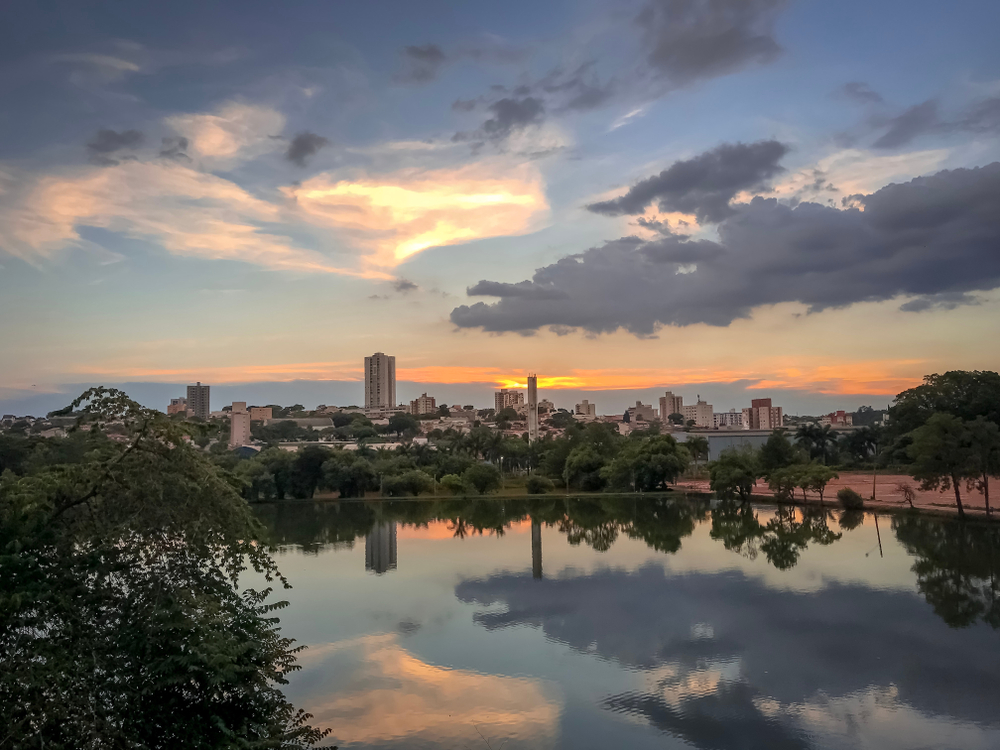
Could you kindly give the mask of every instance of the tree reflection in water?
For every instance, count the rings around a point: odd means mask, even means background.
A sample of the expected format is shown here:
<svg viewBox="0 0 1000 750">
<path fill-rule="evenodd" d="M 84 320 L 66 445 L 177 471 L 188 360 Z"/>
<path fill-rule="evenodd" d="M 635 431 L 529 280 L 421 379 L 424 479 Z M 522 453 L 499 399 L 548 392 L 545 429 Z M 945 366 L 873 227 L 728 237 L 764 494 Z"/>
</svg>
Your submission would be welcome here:
<svg viewBox="0 0 1000 750">
<path fill-rule="evenodd" d="M 809 545 L 831 545 L 861 526 L 869 516 L 863 511 L 834 511 L 823 508 L 790 506 L 760 507 L 732 500 L 722 501 L 712 508 L 707 500 L 684 497 L 545 497 L 528 499 L 454 498 L 424 501 L 334 502 L 256 506 L 257 513 L 270 530 L 270 542 L 276 547 L 293 544 L 313 554 L 328 546 L 350 545 L 369 534 L 377 524 L 390 521 L 418 527 L 442 521 L 457 539 L 481 534 L 502 536 L 511 525 L 526 521 L 558 529 L 572 546 L 583 544 L 601 553 L 609 550 L 622 537 L 643 541 L 652 549 L 669 554 L 677 553 L 699 523 L 711 520 L 710 538 L 722 543 L 724 548 L 753 561 L 761 555 L 772 567 L 783 571 L 793 569 Z M 893 517 L 892 526 L 898 540 L 916 560 L 913 566 L 919 591 L 942 619 L 953 627 L 964 627 L 980 620 L 996 628 L 1000 627 L 998 564 L 1000 553 L 1000 526 L 909 514 Z"/>
</svg>

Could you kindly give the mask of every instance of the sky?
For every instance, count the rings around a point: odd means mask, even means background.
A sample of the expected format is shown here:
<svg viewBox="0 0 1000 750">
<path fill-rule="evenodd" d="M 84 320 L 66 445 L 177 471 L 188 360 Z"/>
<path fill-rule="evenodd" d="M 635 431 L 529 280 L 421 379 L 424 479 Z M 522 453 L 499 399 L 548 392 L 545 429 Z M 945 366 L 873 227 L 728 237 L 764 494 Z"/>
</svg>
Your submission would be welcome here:
<svg viewBox="0 0 1000 750">
<path fill-rule="evenodd" d="M 768 396 L 794 414 L 883 405 L 930 372 L 1000 368 L 1000 197 L 1000 4 L 987 0 L 822 3 L 803 0 L 589 0 L 534 2 L 233 2 L 156 4 L 76 1 L 21 3 L 4 11 L 0 45 L 0 412 L 39 413 L 62 406 L 90 384 L 119 385 L 146 405 L 162 408 L 191 381 L 213 384 L 213 409 L 231 401 L 348 405 L 363 401 L 362 358 L 378 350 L 396 356 L 400 401 L 428 392 L 441 402 L 492 405 L 492 391 L 538 373 L 541 394 L 565 408 L 587 397 L 605 414 L 673 390 L 691 403 L 700 395 L 721 412 Z"/>
</svg>

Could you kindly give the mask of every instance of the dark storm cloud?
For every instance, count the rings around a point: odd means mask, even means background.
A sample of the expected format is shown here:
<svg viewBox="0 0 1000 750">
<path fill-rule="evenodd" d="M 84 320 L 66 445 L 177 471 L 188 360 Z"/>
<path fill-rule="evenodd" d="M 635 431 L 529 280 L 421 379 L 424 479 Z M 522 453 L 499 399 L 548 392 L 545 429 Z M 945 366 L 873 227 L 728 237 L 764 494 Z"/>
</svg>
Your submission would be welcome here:
<svg viewBox="0 0 1000 750">
<path fill-rule="evenodd" d="M 786 0 L 652 0 L 644 6 L 636 20 L 641 31 L 647 64 L 675 87 L 686 86 L 698 81 L 730 74 L 754 64 L 765 64 L 774 60 L 782 51 L 774 37 L 774 23 L 778 14 L 787 5 Z"/>
<path fill-rule="evenodd" d="M 759 197 L 739 206 L 718 226 L 719 243 L 669 238 L 646 243 L 630 238 L 609 242 L 537 270 L 531 280 L 508 286 L 533 290 L 533 296 L 507 296 L 507 288 L 476 284 L 474 290 L 492 289 L 500 298 L 493 304 L 478 303 L 454 308 L 450 318 L 458 327 L 480 327 L 488 331 L 532 331 L 544 326 L 575 327 L 597 334 L 623 328 L 638 335 L 649 335 L 663 325 L 685 326 L 699 323 L 724 326 L 762 306 L 794 301 L 806 305 L 811 312 L 903 296 L 917 297 L 906 309 L 920 310 L 975 301 L 968 293 L 1000 288 L 1000 211 L 996 210 L 1000 189 L 1000 162 L 983 167 L 947 171 L 885 187 L 870 195 L 853 197 L 865 210 L 834 208 L 806 201 L 794 207 Z"/>
<path fill-rule="evenodd" d="M 186 137 L 180 136 L 175 137 L 165 137 L 161 139 L 162 147 L 159 155 L 166 158 L 190 160 L 190 156 L 186 153 L 189 145 L 189 141 Z"/>
<path fill-rule="evenodd" d="M 98 131 L 92 140 L 86 146 L 89 158 L 92 163 L 104 166 L 113 166 L 120 162 L 111 155 L 124 151 L 131 151 L 141 145 L 144 137 L 140 131 L 134 130 L 127 130 L 120 132 L 108 129 L 103 129 Z"/>
<path fill-rule="evenodd" d="M 592 212 L 610 216 L 642 214 L 649 205 L 656 202 L 660 211 L 695 214 L 699 221 L 718 222 L 734 212 L 729 205 L 734 196 L 744 190 L 758 188 L 784 170 L 778 163 L 788 152 L 788 146 L 772 140 L 748 144 L 725 144 L 689 160 L 676 162 L 659 174 L 637 183 L 624 195 L 615 199 L 592 204 L 586 207 Z"/>
<path fill-rule="evenodd" d="M 884 102 L 883 97 L 875 91 L 867 84 L 863 82 L 849 82 L 839 89 L 839 93 L 861 104 L 880 104 Z"/>
<path fill-rule="evenodd" d="M 491 281 L 482 281 L 466 290 L 469 296 L 486 296 L 501 297 L 513 299 L 560 299 L 565 296 L 559 291 L 535 286 L 530 282 L 525 281 L 514 284 Z"/>
<path fill-rule="evenodd" d="M 995 677 L 1000 664 L 995 632 L 983 624 L 959 631 L 950 629 L 917 594 L 832 583 L 811 594 L 771 589 L 757 578 L 734 572 L 668 575 L 660 565 L 649 564 L 632 572 L 607 569 L 587 575 L 568 575 L 536 580 L 529 574 L 505 574 L 461 581 L 454 590 L 458 600 L 491 608 L 473 615 L 475 623 L 488 630 L 527 626 L 541 629 L 546 639 L 634 670 L 666 672 L 660 691 L 631 693 L 606 698 L 604 705 L 678 732 L 699 748 L 802 747 L 791 740 L 795 723 L 790 712 L 781 711 L 770 732 L 765 718 L 752 705 L 768 698 L 788 707 L 817 700 L 817 696 L 847 697 L 872 687 L 898 690 L 898 701 L 926 714 L 994 724 L 998 689 Z M 739 662 L 738 674 L 720 682 L 714 691 L 706 691 L 697 676 L 717 664 Z M 776 744 L 752 743 L 725 730 L 730 719 Z M 662 703 L 664 692 L 687 704 L 670 711 Z"/>
<path fill-rule="evenodd" d="M 314 155 L 321 149 L 329 144 L 328 139 L 310 132 L 302 132 L 293 137 L 285 154 L 285 158 L 297 165 L 301 167 L 305 167 L 309 158 Z"/>
</svg>

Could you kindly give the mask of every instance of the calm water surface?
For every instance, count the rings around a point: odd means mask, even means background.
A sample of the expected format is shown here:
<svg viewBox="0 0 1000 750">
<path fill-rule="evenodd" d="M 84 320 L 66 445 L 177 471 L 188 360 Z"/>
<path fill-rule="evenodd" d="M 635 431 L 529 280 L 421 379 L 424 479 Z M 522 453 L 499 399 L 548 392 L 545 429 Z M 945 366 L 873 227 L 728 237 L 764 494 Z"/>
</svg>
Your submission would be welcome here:
<svg viewBox="0 0 1000 750">
<path fill-rule="evenodd" d="M 571 500 L 547 497 L 540 501 L 479 501 L 287 504 L 258 507 L 278 546 L 277 561 L 295 588 L 285 593 L 292 606 L 280 612 L 284 634 L 308 646 L 287 691 L 293 703 L 308 710 L 342 748 L 682 748 L 797 750 L 803 748 L 1000 748 L 1000 528 L 915 517 L 863 515 L 760 507 L 753 509 L 683 499 Z"/>
</svg>

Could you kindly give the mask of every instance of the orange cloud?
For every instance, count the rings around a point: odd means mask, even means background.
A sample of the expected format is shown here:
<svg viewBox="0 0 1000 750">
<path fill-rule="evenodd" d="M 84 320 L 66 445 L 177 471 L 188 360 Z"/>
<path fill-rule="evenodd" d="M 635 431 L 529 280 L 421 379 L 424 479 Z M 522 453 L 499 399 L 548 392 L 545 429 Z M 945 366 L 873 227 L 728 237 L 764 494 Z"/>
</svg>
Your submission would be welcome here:
<svg viewBox="0 0 1000 750">
<path fill-rule="evenodd" d="M 475 726 L 486 736 L 546 748 L 554 740 L 561 708 L 546 692 L 538 680 L 452 669 L 424 662 L 399 645 L 395 635 L 377 635 L 305 649 L 300 659 L 307 669 L 321 669 L 324 658 L 343 650 L 362 654 L 362 664 L 345 677 L 349 680 L 345 688 L 305 705 L 318 725 L 332 727 L 338 743 L 382 744 L 403 739 L 414 745 L 457 746 L 470 745 L 479 738 Z"/>
<path fill-rule="evenodd" d="M 653 388 L 667 389 L 699 384 L 745 382 L 749 390 L 788 389 L 831 395 L 863 394 L 893 396 L 922 382 L 922 360 L 894 360 L 794 366 L 777 363 L 772 367 L 739 369 L 692 368 L 684 369 L 648 368 L 575 369 L 564 375 L 538 375 L 539 390 L 637 390 Z M 356 361 L 330 362 L 167 368 L 104 365 L 74 368 L 73 374 L 95 378 L 167 381 L 199 380 L 219 384 L 248 382 L 305 380 L 362 381 L 362 365 Z M 499 388 L 526 389 L 525 374 L 496 367 L 461 366 L 426 366 L 413 368 L 397 367 L 397 380 L 410 382 L 441 384 L 479 384 Z"/>
<path fill-rule="evenodd" d="M 548 212 L 541 176 L 534 164 L 510 166 L 498 161 L 485 161 L 455 169 L 423 170 L 405 170 L 377 177 L 352 180 L 335 180 L 328 174 L 319 174 L 297 186 L 282 188 L 310 221 L 342 230 L 373 253 L 366 260 L 377 267 L 394 267 L 413 255 L 429 248 L 457 244 L 490 237 L 519 235 L 534 231 Z"/>
</svg>

